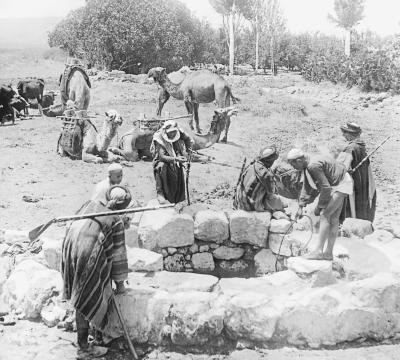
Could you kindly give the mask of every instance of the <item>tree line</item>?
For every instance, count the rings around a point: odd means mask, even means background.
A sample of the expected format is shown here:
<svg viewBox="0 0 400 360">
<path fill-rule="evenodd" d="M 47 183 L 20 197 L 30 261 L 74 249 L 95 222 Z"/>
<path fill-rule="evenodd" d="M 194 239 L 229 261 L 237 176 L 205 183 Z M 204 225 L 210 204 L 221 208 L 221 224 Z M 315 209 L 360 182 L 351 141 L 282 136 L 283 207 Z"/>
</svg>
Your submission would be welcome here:
<svg viewBox="0 0 400 360">
<path fill-rule="evenodd" d="M 301 71 L 306 79 L 317 82 L 326 80 L 351 86 L 358 85 L 364 90 L 383 90 L 394 89 L 398 91 L 400 79 L 400 64 L 398 64 L 400 41 L 398 37 L 382 38 L 370 32 L 357 33 L 354 28 L 363 18 L 365 0 L 334 0 L 334 14 L 327 14 L 328 19 L 346 31 L 345 40 L 319 33 L 290 34 L 286 27 L 286 21 L 278 0 L 209 0 L 222 19 L 222 26 L 217 30 L 207 22 L 194 17 L 186 6 L 178 0 L 86 0 L 86 5 L 70 13 L 49 35 L 49 46 L 62 48 L 71 56 L 77 57 L 94 66 L 104 69 L 118 69 L 133 73 L 145 73 L 153 66 L 161 66 L 173 71 L 185 65 L 191 66 L 197 63 L 229 65 L 230 73 L 234 73 L 234 64 L 250 64 L 255 72 L 270 69 L 275 75 L 277 67 Z"/>
</svg>

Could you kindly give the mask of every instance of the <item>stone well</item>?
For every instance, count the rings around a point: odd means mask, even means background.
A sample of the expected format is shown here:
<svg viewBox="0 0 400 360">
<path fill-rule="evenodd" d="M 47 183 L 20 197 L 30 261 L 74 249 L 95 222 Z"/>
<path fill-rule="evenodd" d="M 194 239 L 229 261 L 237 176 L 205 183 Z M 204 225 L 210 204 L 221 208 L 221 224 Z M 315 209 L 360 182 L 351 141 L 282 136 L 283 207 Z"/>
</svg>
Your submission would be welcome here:
<svg viewBox="0 0 400 360">
<path fill-rule="evenodd" d="M 126 234 L 130 272 L 128 292 L 116 297 L 128 326 L 131 339 L 135 342 L 163 346 L 226 348 L 239 342 L 245 346 L 297 346 L 314 348 L 336 345 L 362 339 L 384 340 L 398 339 L 400 334 L 400 240 L 395 232 L 379 229 L 371 233 L 369 224 L 347 222 L 345 237 L 338 238 L 333 261 L 308 261 L 298 257 L 308 240 L 310 232 L 295 230 L 288 235 L 281 246 L 277 273 L 275 263 L 282 233 L 288 230 L 287 218 L 281 214 L 234 212 L 201 210 L 191 214 L 179 214 L 169 209 L 162 213 L 145 213 L 141 218 L 136 216 Z M 38 253 L 25 252 L 11 257 L 13 251 L 28 243 L 26 232 L 0 231 L 0 300 L 21 318 L 40 319 L 48 326 L 62 326 L 73 329 L 73 311 L 60 301 L 62 282 L 59 271 L 62 239 L 41 239 L 42 251 Z M 122 336 L 122 330 L 117 316 L 111 308 L 106 334 L 112 338 Z M 312 247 L 316 240 L 315 235 L 310 242 Z"/>
</svg>

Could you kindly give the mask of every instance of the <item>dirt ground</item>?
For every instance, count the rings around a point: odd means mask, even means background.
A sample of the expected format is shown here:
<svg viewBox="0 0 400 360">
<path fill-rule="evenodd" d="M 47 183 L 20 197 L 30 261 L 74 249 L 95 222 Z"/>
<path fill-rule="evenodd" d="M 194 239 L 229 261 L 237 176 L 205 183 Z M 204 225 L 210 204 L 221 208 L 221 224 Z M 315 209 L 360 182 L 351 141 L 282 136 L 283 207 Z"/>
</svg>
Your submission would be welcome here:
<svg viewBox="0 0 400 360">
<path fill-rule="evenodd" d="M 251 160 L 263 145 L 276 143 L 283 155 L 291 146 L 307 144 L 311 152 L 318 148 L 322 151 L 341 140 L 339 125 L 349 120 L 355 121 L 363 127 L 363 135 L 370 150 L 388 135 L 394 135 L 372 158 L 373 168 L 379 190 L 377 222 L 394 220 L 399 213 L 398 202 L 400 193 L 398 157 L 400 144 L 397 134 L 400 127 L 398 120 L 400 96 L 390 97 L 380 102 L 366 101 L 359 98 L 367 96 L 354 89 L 347 89 L 326 83 L 318 85 L 306 82 L 299 75 L 283 73 L 274 78 L 270 76 L 235 77 L 229 80 L 232 84 L 234 94 L 241 99 L 238 116 L 233 118 L 227 144 L 217 144 L 202 152 L 214 156 L 216 162 L 240 167 L 244 156 Z M 56 216 L 73 214 L 90 195 L 94 185 L 106 176 L 107 164 L 94 165 L 59 157 L 56 153 L 56 145 L 61 126 L 60 119 L 35 117 L 31 120 L 17 121 L 15 127 L 8 124 L 0 128 L 0 216 L 2 228 L 28 230 Z M 92 84 L 90 109 L 99 114 L 94 121 L 99 127 L 102 122 L 104 111 L 112 108 L 118 110 L 124 118 L 124 123 L 119 132 L 119 136 L 133 127 L 132 123 L 142 113 L 151 116 L 155 113 L 156 85 L 102 80 Z M 232 207 L 229 190 L 234 188 L 239 172 L 237 168 L 213 164 L 194 163 L 191 168 L 190 187 L 192 200 L 212 203 L 224 208 Z M 156 196 L 151 163 L 141 161 L 124 168 L 124 180 L 130 188 L 134 197 L 143 204 Z M 44 74 L 40 64 L 31 67 L 32 75 L 45 76 L 48 89 L 57 89 L 57 76 L 63 69 L 63 64 L 48 60 L 44 65 Z M 185 114 L 183 102 L 171 99 L 164 108 L 163 114 L 180 115 Z M 202 128 L 207 129 L 214 105 L 200 105 L 200 119 Z M 0 83 L 17 82 L 17 77 L 6 76 L 17 73 L 13 66 L 8 73 L 3 68 L 0 73 Z M 50 236 L 62 236 L 64 230 L 54 225 L 46 233 Z M 25 202 L 23 196 L 30 198 L 37 202 Z"/>
<path fill-rule="evenodd" d="M 264 76 L 235 77 L 227 80 L 232 83 L 233 93 L 241 99 L 238 116 L 233 118 L 227 144 L 217 144 L 203 152 L 213 156 L 218 163 L 240 167 L 244 156 L 250 159 L 256 155 L 262 146 L 272 143 L 277 144 L 283 154 L 292 147 L 307 144 L 310 151 L 324 150 L 341 141 L 340 124 L 350 120 L 362 125 L 364 138 L 370 150 L 388 135 L 393 136 L 372 158 L 372 164 L 378 188 L 378 204 L 376 224 L 396 223 L 399 214 L 400 180 L 400 168 L 398 161 L 400 145 L 398 120 L 400 96 L 390 96 L 381 100 L 377 94 L 372 94 L 372 99 L 356 90 L 324 83 L 318 85 L 306 82 L 297 74 L 281 73 L 276 77 Z M 72 214 L 89 198 L 95 184 L 106 176 L 107 164 L 94 165 L 59 157 L 56 153 L 56 145 L 61 126 L 60 119 L 35 117 L 31 120 L 17 121 L 15 126 L 7 124 L 0 129 L 0 228 L 29 230 L 55 217 Z M 104 80 L 92 83 L 90 110 L 99 114 L 94 121 L 98 126 L 102 123 L 104 110 L 117 109 L 124 118 L 124 123 L 119 132 L 119 136 L 133 127 L 132 123 L 142 113 L 151 116 L 155 113 L 156 85 Z M 232 207 L 230 192 L 236 184 L 239 170 L 230 166 L 194 163 L 191 170 L 190 189 L 193 201 L 213 204 L 221 208 Z M 288 349 L 269 352 L 235 353 L 225 359 L 351 359 L 399 359 L 399 346 L 380 346 L 371 348 L 353 349 L 346 354 L 341 350 L 316 352 Z M 29 68 L 21 68 L 11 62 L 4 62 L 0 69 L 0 83 L 16 82 L 20 76 L 43 76 L 46 80 L 48 89 L 57 89 L 57 80 L 64 67 L 62 63 L 48 60 L 31 64 Z M 124 180 L 130 188 L 134 198 L 144 205 L 156 195 L 151 163 L 141 161 L 124 168 Z M 21 329 L 5 330 L 5 334 L 21 334 L 27 331 L 36 343 L 43 345 L 43 339 L 37 339 L 41 331 L 54 338 L 53 345 L 57 342 L 55 330 L 49 330 L 38 324 L 30 323 Z M 186 112 L 182 102 L 172 99 L 165 105 L 163 114 L 182 115 Z M 200 105 L 201 126 L 205 130 L 212 115 L 213 105 Z M 63 236 L 64 227 L 53 226 L 46 232 L 47 236 Z M 186 359 L 185 355 L 167 353 L 153 359 Z M 3 344 L 6 348 L 15 349 L 25 344 L 15 344 L 20 340 L 16 338 Z M 40 348 L 32 345 L 34 349 L 28 359 L 34 359 Z M 219 355 L 208 359 L 223 359 Z M 22 199 L 31 199 L 37 202 L 27 202 Z M 207 357 L 192 357 L 197 360 Z"/>
</svg>

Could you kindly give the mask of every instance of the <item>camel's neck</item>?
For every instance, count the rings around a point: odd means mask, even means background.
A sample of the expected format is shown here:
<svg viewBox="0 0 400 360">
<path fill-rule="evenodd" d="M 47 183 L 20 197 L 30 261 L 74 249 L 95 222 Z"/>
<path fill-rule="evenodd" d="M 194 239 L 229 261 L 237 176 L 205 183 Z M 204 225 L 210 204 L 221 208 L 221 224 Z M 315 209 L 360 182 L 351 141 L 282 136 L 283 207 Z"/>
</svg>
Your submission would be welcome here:
<svg viewBox="0 0 400 360">
<path fill-rule="evenodd" d="M 97 135 L 96 144 L 97 142 L 97 147 L 99 151 L 106 151 L 116 133 L 117 127 L 118 126 L 113 123 L 109 124 L 111 123 L 104 121 L 103 126 L 101 130 Z"/>
<path fill-rule="evenodd" d="M 179 99 L 183 99 L 183 96 L 180 87 L 181 83 L 175 84 L 177 83 L 173 83 L 167 76 L 160 82 L 160 84 L 163 88 L 165 90 L 172 96 L 175 98 Z"/>
<path fill-rule="evenodd" d="M 195 144 L 195 150 L 198 150 L 210 147 L 211 146 L 217 142 L 220 136 L 220 132 L 218 133 L 213 134 L 210 132 L 206 133 L 208 134 L 193 134 L 192 137 L 194 138 Z"/>
</svg>

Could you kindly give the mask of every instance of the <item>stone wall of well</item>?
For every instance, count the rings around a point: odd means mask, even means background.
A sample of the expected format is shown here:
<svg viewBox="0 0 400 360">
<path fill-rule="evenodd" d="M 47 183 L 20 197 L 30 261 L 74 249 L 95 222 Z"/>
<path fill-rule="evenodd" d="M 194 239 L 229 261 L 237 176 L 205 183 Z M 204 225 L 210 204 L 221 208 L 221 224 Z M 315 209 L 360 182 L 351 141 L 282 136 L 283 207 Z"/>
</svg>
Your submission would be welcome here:
<svg viewBox="0 0 400 360">
<path fill-rule="evenodd" d="M 190 272 L 211 274 L 220 277 L 257 276 L 285 269 L 288 257 L 300 255 L 304 250 L 311 231 L 311 225 L 307 224 L 309 232 L 299 231 L 307 223 L 297 224 L 291 229 L 291 222 L 288 216 L 282 212 L 249 212 L 241 210 L 202 210 L 179 213 L 172 209 L 164 209 L 144 213 L 139 221 L 137 230 L 138 246 L 145 249 L 162 254 L 164 270 L 176 272 Z M 281 245 L 282 239 L 287 230 L 288 232 Z"/>
</svg>

